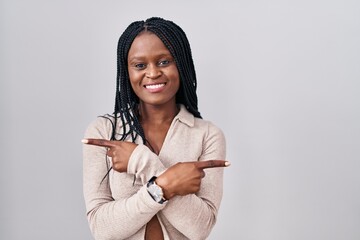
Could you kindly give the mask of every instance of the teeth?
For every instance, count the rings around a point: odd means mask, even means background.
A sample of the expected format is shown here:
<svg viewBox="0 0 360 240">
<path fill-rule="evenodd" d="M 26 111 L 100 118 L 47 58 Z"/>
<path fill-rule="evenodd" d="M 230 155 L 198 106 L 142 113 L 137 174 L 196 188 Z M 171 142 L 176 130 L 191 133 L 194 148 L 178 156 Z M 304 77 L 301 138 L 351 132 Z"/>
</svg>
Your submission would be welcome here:
<svg viewBox="0 0 360 240">
<path fill-rule="evenodd" d="M 166 84 L 163 83 L 161 84 L 147 85 L 145 85 L 145 88 L 150 89 L 156 89 L 164 86 Z"/>
</svg>

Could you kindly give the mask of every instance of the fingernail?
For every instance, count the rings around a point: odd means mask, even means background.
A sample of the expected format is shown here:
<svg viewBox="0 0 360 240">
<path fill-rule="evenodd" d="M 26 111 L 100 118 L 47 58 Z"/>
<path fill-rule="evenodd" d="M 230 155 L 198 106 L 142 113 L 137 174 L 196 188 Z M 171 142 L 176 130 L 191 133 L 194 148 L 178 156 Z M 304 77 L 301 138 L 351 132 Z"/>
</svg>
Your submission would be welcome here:
<svg viewBox="0 0 360 240">
<path fill-rule="evenodd" d="M 226 167 L 230 166 L 232 164 L 228 161 L 226 161 L 225 164 Z"/>
<path fill-rule="evenodd" d="M 87 144 L 89 142 L 88 139 L 82 139 L 81 142 Z"/>
</svg>

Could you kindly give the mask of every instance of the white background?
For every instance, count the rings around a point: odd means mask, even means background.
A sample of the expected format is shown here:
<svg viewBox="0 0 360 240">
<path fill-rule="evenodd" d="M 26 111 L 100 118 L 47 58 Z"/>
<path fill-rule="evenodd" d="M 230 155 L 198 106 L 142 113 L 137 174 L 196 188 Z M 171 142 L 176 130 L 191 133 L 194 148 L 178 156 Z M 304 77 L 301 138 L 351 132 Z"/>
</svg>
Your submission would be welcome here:
<svg viewBox="0 0 360 240">
<path fill-rule="evenodd" d="M 241 1 L 157 1 L 31 0 L 0 0 L 0 92 L 1 132 L 0 171 L 1 188 L 0 222 L 0 239 L 53 239 L 91 239 L 86 219 L 82 193 L 82 146 L 80 141 L 87 125 L 99 115 L 113 112 L 116 66 L 116 47 L 118 38 L 130 22 L 156 16 L 172 20 L 181 26 L 187 34 L 191 44 L 198 77 L 199 108 L 204 118 L 212 121 L 224 131 L 227 139 L 228 158 L 233 165 L 225 171 L 224 196 L 217 223 L 209 239 L 276 240 L 336 240 L 360 240 L 360 2 L 355 0 Z"/>
</svg>

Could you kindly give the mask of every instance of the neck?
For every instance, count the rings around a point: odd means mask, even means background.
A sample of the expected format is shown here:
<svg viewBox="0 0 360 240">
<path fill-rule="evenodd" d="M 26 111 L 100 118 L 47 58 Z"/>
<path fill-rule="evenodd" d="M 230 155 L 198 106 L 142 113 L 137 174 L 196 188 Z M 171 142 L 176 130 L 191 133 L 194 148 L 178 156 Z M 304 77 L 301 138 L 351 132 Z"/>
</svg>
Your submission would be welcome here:
<svg viewBox="0 0 360 240">
<path fill-rule="evenodd" d="M 171 122 L 178 113 L 179 112 L 179 108 L 175 103 L 164 107 L 165 106 L 156 106 L 152 105 L 144 104 L 140 101 L 139 108 L 140 121 L 143 123 L 160 124 L 162 124 L 167 122 Z"/>
</svg>

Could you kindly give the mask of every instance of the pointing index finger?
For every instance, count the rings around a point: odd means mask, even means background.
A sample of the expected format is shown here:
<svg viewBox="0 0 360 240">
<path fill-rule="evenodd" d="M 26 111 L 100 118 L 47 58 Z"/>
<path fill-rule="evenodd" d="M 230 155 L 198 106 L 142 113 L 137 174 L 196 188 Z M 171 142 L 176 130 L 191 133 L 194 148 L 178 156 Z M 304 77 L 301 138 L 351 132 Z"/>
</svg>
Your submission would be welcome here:
<svg viewBox="0 0 360 240">
<path fill-rule="evenodd" d="M 208 160 L 206 161 L 200 161 L 196 163 L 197 167 L 199 167 L 201 169 L 211 168 L 222 167 L 226 167 L 230 166 L 230 162 L 229 161 L 221 160 Z"/>
<path fill-rule="evenodd" d="M 115 143 L 114 145 L 113 141 L 108 140 L 104 139 L 83 139 L 82 142 L 89 145 L 101 146 L 102 147 L 107 147 L 109 148 L 115 146 Z"/>
</svg>

